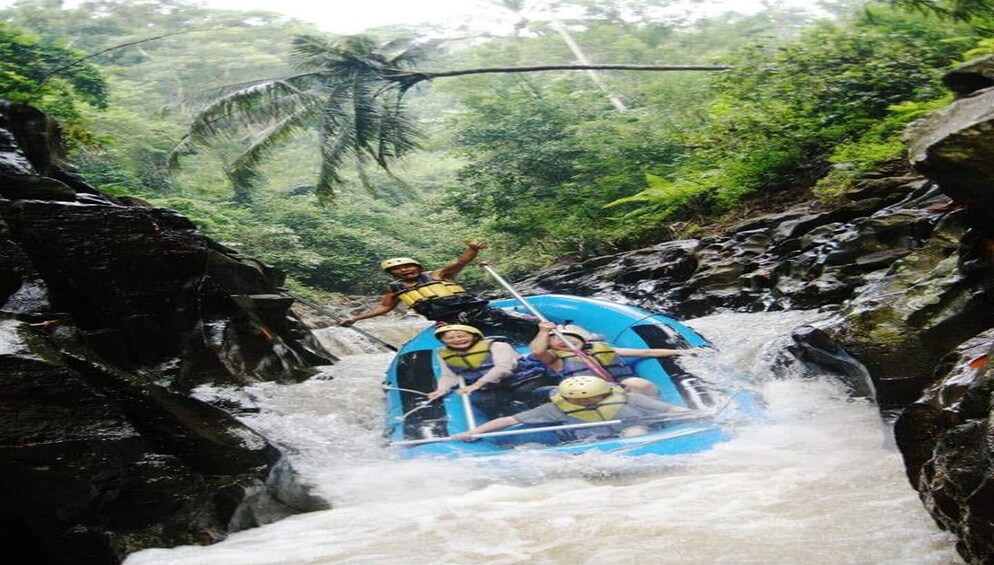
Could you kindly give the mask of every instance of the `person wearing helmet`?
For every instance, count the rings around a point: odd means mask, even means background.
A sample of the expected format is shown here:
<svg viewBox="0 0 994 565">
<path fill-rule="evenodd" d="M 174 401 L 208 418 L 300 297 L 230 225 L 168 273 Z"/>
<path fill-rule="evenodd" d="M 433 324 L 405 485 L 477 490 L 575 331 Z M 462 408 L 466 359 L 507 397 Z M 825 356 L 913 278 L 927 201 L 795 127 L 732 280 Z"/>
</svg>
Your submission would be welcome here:
<svg viewBox="0 0 994 565">
<path fill-rule="evenodd" d="M 659 416 L 691 414 L 695 411 L 636 393 L 628 393 L 621 387 L 610 383 L 597 376 L 581 375 L 568 378 L 560 382 L 558 392 L 550 397 L 550 402 L 526 411 L 492 420 L 453 437 L 459 440 L 472 440 L 475 435 L 494 431 L 518 424 L 540 425 L 559 424 L 576 424 L 615 421 L 615 423 L 569 431 L 569 439 L 590 439 L 618 435 L 624 437 L 649 433 L 648 425 L 624 421 Z"/>
<path fill-rule="evenodd" d="M 517 370 L 522 357 L 507 343 L 486 338 L 478 328 L 462 324 L 447 324 L 437 328 L 433 333 L 444 345 L 436 351 L 441 373 L 435 390 L 428 394 L 428 399 L 433 400 L 443 396 L 462 382 L 466 384 L 459 389 L 458 394 L 478 393 L 473 396 L 473 404 L 490 417 L 499 414 L 507 414 L 509 408 L 534 405 L 531 396 L 532 391 L 544 385 L 554 385 L 556 381 L 543 371 Z"/>
<path fill-rule="evenodd" d="M 592 371 L 581 355 L 603 367 L 609 375 L 629 392 L 635 392 L 654 397 L 658 395 L 659 389 L 654 383 L 637 375 L 622 357 L 655 358 L 701 353 L 706 348 L 676 349 L 661 349 L 615 348 L 604 342 L 595 340 L 592 334 L 579 326 L 573 325 L 558 326 L 551 322 L 539 322 L 540 330 L 530 344 L 531 355 L 546 365 L 552 373 L 562 379 L 582 373 L 587 374 Z M 556 329 L 566 341 L 557 336 Z"/>
<path fill-rule="evenodd" d="M 395 278 L 388 286 L 379 305 L 338 323 L 342 326 L 349 326 L 357 321 L 386 314 L 402 304 L 430 320 L 448 323 L 470 324 L 514 336 L 528 342 L 538 329 L 534 320 L 513 315 L 496 308 L 490 307 L 487 300 L 468 292 L 453 279 L 478 255 L 479 251 L 486 248 L 486 244 L 478 241 L 468 241 L 466 250 L 450 265 L 428 272 L 421 263 L 411 257 L 397 257 L 381 261 L 381 269 Z"/>
</svg>

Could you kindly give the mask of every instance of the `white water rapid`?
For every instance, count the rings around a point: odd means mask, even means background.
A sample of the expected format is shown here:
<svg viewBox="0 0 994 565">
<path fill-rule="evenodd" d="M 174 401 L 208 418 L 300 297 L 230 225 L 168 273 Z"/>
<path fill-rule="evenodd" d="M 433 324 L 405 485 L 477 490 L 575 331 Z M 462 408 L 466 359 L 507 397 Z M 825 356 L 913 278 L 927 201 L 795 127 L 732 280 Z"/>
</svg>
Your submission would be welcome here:
<svg viewBox="0 0 994 565">
<path fill-rule="evenodd" d="M 791 329 L 818 316 L 812 312 L 722 314 L 689 322 L 721 349 L 717 356 L 695 362 L 736 368 L 751 378 L 769 405 L 765 420 L 742 425 L 735 439 L 709 452 L 690 456 L 625 458 L 604 453 L 564 456 L 522 452 L 505 459 L 405 460 L 383 445 L 380 381 L 391 354 L 354 354 L 328 370 L 333 379 L 315 379 L 296 385 L 261 384 L 244 391 L 204 390 L 198 394 L 249 395 L 263 410 L 243 420 L 290 451 L 294 467 L 334 509 L 294 516 L 257 529 L 238 532 L 216 545 L 144 550 L 129 556 L 124 565 L 513 564 L 893 564 L 959 564 L 952 537 L 937 529 L 908 483 L 888 428 L 870 403 L 849 400 L 830 379 L 775 379 L 769 371 L 770 357 Z"/>
</svg>

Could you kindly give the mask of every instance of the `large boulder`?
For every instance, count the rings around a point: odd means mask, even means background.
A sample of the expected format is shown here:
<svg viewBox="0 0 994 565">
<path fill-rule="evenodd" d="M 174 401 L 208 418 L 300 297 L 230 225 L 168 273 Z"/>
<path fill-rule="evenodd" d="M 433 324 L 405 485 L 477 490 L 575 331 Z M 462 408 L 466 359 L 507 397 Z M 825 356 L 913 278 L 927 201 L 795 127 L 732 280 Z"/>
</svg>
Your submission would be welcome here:
<svg viewBox="0 0 994 565">
<path fill-rule="evenodd" d="M 980 231 L 986 240 L 994 236 L 994 143 L 990 142 L 994 134 L 994 85 L 972 92 L 910 127 L 905 135 L 910 148 L 910 157 L 915 168 L 939 184 L 943 191 L 968 209 L 970 227 Z"/>
<path fill-rule="evenodd" d="M 960 211 L 946 216 L 926 245 L 896 262 L 880 277 L 868 285 L 842 308 L 836 318 L 822 326 L 839 344 L 865 365 L 875 381 L 879 404 L 885 408 L 900 408 L 914 401 L 933 380 L 933 369 L 942 357 L 965 340 L 989 328 L 994 322 L 994 302 L 988 290 L 971 275 L 963 273 L 959 266 L 960 241 L 967 229 L 963 221 L 964 212 Z"/>
</svg>

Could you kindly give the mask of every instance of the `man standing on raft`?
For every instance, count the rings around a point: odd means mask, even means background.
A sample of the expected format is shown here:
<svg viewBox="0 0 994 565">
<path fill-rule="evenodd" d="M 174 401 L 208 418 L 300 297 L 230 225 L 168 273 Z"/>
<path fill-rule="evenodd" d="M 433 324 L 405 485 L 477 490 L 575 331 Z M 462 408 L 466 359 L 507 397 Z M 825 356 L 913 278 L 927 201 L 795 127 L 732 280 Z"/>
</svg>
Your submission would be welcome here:
<svg viewBox="0 0 994 565">
<path fill-rule="evenodd" d="M 496 333 L 500 333 L 521 341 L 529 341 L 538 330 L 537 320 L 516 316 L 497 308 L 490 307 L 487 300 L 467 292 L 453 280 L 478 255 L 479 251 L 486 248 L 486 244 L 478 241 L 468 241 L 466 250 L 451 264 L 429 272 L 415 259 L 404 257 L 391 258 L 381 262 L 381 268 L 396 279 L 388 287 L 379 305 L 340 322 L 341 326 L 348 326 L 357 321 L 386 314 L 402 303 L 421 315 L 431 320 L 448 324 L 467 324 Z"/>
</svg>

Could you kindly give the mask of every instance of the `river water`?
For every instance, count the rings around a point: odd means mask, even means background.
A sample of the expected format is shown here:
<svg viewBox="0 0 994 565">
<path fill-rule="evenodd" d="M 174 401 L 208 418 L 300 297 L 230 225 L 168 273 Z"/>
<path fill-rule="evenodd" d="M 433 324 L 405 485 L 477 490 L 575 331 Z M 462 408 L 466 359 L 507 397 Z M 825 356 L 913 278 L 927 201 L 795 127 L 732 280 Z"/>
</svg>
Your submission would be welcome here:
<svg viewBox="0 0 994 565">
<path fill-rule="evenodd" d="M 742 423 L 735 438 L 706 453 L 685 456 L 628 458 L 602 453 L 566 456 L 521 452 L 504 459 L 404 460 L 382 442 L 381 377 L 392 355 L 353 350 L 324 377 L 293 385 L 261 384 L 242 391 L 204 388 L 198 394 L 249 397 L 263 410 L 243 420 L 291 452 L 291 462 L 317 495 L 329 501 L 333 509 L 294 516 L 266 526 L 236 533 L 217 545 L 144 550 L 129 556 L 124 565 L 258 565 L 385 564 L 807 564 L 961 564 L 953 549 L 954 538 L 936 528 L 907 481 L 889 429 L 871 403 L 847 399 L 842 387 L 828 378 L 774 378 L 768 366 L 791 329 L 819 315 L 808 312 L 752 314 L 722 314 L 688 322 L 720 348 L 717 356 L 692 360 L 705 372 L 734 366 L 766 400 L 769 409 L 761 422 Z M 349 343 L 348 330 L 335 327 L 333 339 Z M 394 326 L 381 330 L 398 336 L 412 328 Z"/>
</svg>

